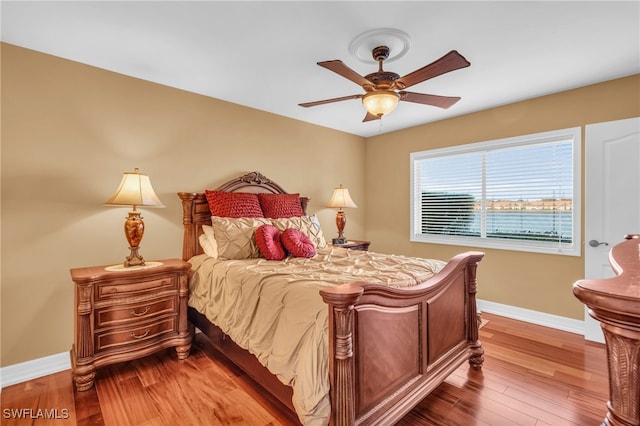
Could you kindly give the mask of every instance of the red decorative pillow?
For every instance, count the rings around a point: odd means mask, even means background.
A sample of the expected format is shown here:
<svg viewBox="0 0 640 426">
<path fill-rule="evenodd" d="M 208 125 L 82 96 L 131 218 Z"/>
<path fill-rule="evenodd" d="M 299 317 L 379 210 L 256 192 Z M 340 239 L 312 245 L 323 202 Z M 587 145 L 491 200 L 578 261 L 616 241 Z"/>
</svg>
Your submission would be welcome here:
<svg viewBox="0 0 640 426">
<path fill-rule="evenodd" d="M 205 195 L 207 199 L 212 216 L 236 218 L 247 218 L 264 217 L 257 195 L 253 193 L 233 192 L 227 192 L 212 190 L 205 190 Z"/>
<path fill-rule="evenodd" d="M 313 243 L 308 236 L 297 229 L 289 228 L 282 231 L 281 239 L 285 249 L 291 254 L 296 257 L 304 257 L 308 258 L 312 257 L 316 254 L 315 247 Z"/>
<path fill-rule="evenodd" d="M 282 260 L 287 256 L 283 245 L 281 241 L 281 233 L 275 226 L 266 224 L 258 227 L 255 232 L 255 240 L 261 254 L 268 260 Z"/>
<path fill-rule="evenodd" d="M 281 194 L 259 193 L 258 197 L 264 216 L 268 218 L 286 218 L 303 216 L 304 212 L 301 207 L 299 194 Z"/>
</svg>

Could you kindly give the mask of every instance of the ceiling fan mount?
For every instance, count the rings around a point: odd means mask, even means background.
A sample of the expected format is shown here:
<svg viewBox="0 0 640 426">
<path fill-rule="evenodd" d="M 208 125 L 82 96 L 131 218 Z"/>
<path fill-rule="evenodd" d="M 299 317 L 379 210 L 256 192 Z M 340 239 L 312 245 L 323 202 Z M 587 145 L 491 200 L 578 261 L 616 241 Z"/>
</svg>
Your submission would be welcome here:
<svg viewBox="0 0 640 426">
<path fill-rule="evenodd" d="M 379 62 L 383 61 L 389 58 L 390 52 L 390 51 L 389 47 L 385 46 L 378 46 L 372 50 L 372 55 L 375 60 Z"/>
<path fill-rule="evenodd" d="M 361 86 L 366 93 L 298 104 L 303 107 L 309 107 L 352 99 L 361 99 L 367 112 L 363 122 L 379 119 L 393 110 L 400 100 L 443 108 L 448 108 L 460 100 L 460 97 L 451 97 L 409 92 L 404 91 L 406 88 L 443 74 L 462 68 L 470 66 L 469 62 L 454 49 L 439 59 L 402 77 L 396 73 L 383 70 L 383 63 L 390 55 L 390 48 L 381 44 L 372 50 L 372 56 L 378 63 L 378 71 L 362 76 L 354 71 L 339 60 L 324 61 L 317 64 L 338 74 Z"/>
<path fill-rule="evenodd" d="M 390 49 L 386 46 L 378 46 L 372 50 L 372 55 L 379 65 L 378 71 L 364 76 L 365 79 L 374 84 L 369 87 L 363 86 L 367 92 L 377 90 L 390 90 L 393 82 L 401 77 L 396 73 L 383 70 L 383 62 L 389 57 Z"/>
</svg>

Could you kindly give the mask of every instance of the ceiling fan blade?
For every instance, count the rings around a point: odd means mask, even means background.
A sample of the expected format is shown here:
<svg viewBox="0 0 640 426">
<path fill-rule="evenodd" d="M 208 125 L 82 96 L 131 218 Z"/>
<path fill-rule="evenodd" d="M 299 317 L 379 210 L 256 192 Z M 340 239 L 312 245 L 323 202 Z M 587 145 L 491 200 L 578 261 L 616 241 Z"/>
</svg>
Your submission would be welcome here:
<svg viewBox="0 0 640 426">
<path fill-rule="evenodd" d="M 407 88 L 414 85 L 437 76 L 462 68 L 467 67 L 471 64 L 460 54 L 457 51 L 453 50 L 434 62 L 404 76 L 395 81 L 396 86 L 401 89 Z"/>
<path fill-rule="evenodd" d="M 367 113 L 364 119 L 363 118 L 363 122 L 366 122 L 380 119 L 381 118 L 377 116 L 368 112 Z"/>
<path fill-rule="evenodd" d="M 311 102 L 297 104 L 300 106 L 305 107 L 310 107 L 324 104 L 336 102 L 353 99 L 360 99 L 364 95 L 358 94 L 357 95 L 353 95 L 336 98 L 329 99 Z"/>
<path fill-rule="evenodd" d="M 346 65 L 340 60 L 332 60 L 330 61 L 318 62 L 317 64 L 336 73 L 349 80 L 361 86 L 372 85 L 372 83 L 357 73 Z"/>
<path fill-rule="evenodd" d="M 400 100 L 405 101 L 416 103 L 424 104 L 434 106 L 445 109 L 449 108 L 461 99 L 460 97 L 452 97 L 418 93 L 401 91 L 399 92 Z"/>
</svg>

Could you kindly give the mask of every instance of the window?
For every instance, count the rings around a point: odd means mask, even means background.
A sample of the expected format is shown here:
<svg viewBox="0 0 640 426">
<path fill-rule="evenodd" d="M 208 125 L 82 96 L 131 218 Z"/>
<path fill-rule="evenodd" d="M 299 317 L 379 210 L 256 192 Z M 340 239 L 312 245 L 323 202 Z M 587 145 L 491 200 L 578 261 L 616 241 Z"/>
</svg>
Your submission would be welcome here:
<svg viewBox="0 0 640 426">
<path fill-rule="evenodd" d="M 572 128 L 537 134 L 453 147 L 412 153 L 410 157 L 411 181 L 411 241 L 571 255 L 580 256 L 580 194 L 581 128 Z"/>
</svg>

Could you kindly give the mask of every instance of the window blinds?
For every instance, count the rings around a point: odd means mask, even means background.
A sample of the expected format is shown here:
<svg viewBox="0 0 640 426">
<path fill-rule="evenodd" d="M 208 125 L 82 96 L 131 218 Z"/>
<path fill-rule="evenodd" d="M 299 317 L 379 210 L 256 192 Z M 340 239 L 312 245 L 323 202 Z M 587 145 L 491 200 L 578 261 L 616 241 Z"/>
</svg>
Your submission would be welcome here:
<svg viewBox="0 0 640 426">
<path fill-rule="evenodd" d="M 441 235 L 544 242 L 566 245 L 573 243 L 574 173 L 574 138 L 561 138 L 560 140 L 525 142 L 499 147 L 483 144 L 481 148 L 471 149 L 457 153 L 437 151 L 435 155 L 429 155 L 428 151 L 413 160 L 414 198 L 414 231 L 424 235 Z"/>
</svg>

